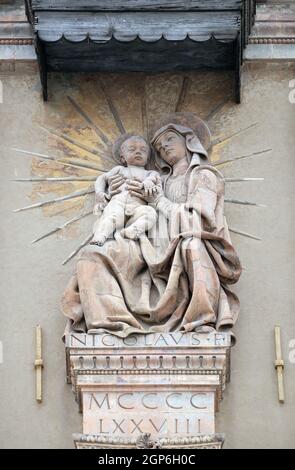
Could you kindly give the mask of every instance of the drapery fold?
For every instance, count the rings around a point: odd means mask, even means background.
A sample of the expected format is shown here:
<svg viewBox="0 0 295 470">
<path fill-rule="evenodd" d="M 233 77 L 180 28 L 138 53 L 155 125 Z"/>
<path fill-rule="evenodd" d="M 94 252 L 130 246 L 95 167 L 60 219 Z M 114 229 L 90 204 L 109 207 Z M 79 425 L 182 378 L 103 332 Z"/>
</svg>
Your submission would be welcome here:
<svg viewBox="0 0 295 470">
<path fill-rule="evenodd" d="M 236 321 L 239 310 L 239 303 L 235 294 L 230 291 L 228 286 L 238 281 L 241 273 L 240 261 L 232 245 L 224 214 L 224 180 L 220 172 L 210 165 L 199 165 L 193 157 L 186 176 L 187 184 L 186 202 L 173 203 L 173 210 L 167 212 L 167 200 L 163 194 L 158 203 L 158 222 L 152 233 L 144 236 L 137 241 L 124 239 L 118 232 L 101 247 L 88 245 L 82 252 L 77 262 L 76 270 L 67 287 L 62 298 L 62 310 L 68 321 L 66 332 L 109 332 L 120 337 L 126 337 L 133 333 L 192 331 L 201 326 L 206 325 L 214 326 L 218 330 L 230 330 Z"/>
</svg>

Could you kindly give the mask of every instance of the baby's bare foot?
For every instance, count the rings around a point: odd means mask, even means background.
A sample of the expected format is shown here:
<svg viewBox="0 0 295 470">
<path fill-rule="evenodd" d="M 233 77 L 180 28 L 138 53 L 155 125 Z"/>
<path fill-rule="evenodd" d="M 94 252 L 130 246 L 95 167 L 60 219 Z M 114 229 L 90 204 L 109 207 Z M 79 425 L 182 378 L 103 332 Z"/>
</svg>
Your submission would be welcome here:
<svg viewBox="0 0 295 470">
<path fill-rule="evenodd" d="M 90 245 L 92 245 L 103 246 L 107 238 L 107 237 L 103 235 L 99 235 L 92 239 L 92 242 L 91 240 Z"/>
<path fill-rule="evenodd" d="M 135 240 L 139 238 L 142 234 L 143 232 L 139 230 L 138 229 L 136 226 L 131 226 L 124 229 L 120 232 L 123 237 L 126 238 L 133 240 Z"/>
</svg>

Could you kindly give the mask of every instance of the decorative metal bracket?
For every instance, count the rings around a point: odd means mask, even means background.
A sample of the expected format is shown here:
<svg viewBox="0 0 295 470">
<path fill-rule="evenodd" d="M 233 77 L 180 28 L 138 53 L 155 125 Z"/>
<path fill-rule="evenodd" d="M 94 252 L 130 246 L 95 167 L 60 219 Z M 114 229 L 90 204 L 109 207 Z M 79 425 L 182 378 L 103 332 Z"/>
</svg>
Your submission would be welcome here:
<svg viewBox="0 0 295 470">
<path fill-rule="evenodd" d="M 36 344 L 36 353 L 35 360 L 34 364 L 36 373 L 36 401 L 40 403 L 41 403 L 43 398 L 42 387 L 42 371 L 43 367 L 42 350 L 42 330 L 40 325 L 37 325 L 35 330 Z"/>
<path fill-rule="evenodd" d="M 275 368 L 277 372 L 278 386 L 278 396 L 280 404 L 285 402 L 284 385 L 283 373 L 284 369 L 284 362 L 282 356 L 281 341 L 281 337 L 280 326 L 275 326 L 275 341 L 276 355 Z"/>
</svg>

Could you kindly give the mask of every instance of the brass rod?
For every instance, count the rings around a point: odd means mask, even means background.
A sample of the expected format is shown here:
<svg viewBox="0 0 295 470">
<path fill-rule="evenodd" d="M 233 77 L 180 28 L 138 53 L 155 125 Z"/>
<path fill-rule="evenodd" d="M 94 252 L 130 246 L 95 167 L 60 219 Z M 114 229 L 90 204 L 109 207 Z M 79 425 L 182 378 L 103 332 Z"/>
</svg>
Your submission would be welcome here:
<svg viewBox="0 0 295 470">
<path fill-rule="evenodd" d="M 275 328 L 275 343 L 276 355 L 275 368 L 277 372 L 278 388 L 278 398 L 280 403 L 285 403 L 284 384 L 283 372 L 284 370 L 284 362 L 282 357 L 281 338 L 281 333 L 280 326 L 276 325 Z"/>
<path fill-rule="evenodd" d="M 43 367 L 42 350 L 42 330 L 40 325 L 37 325 L 35 329 L 36 350 L 35 355 L 35 361 L 34 366 L 35 364 L 36 378 L 36 401 L 41 404 L 43 396 L 42 389 L 42 371 Z"/>
</svg>

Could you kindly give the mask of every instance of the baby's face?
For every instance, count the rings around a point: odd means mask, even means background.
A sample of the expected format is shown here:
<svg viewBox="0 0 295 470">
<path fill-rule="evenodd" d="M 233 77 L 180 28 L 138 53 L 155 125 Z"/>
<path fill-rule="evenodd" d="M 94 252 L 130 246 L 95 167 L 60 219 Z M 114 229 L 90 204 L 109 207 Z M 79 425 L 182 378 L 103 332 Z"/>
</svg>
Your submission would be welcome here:
<svg viewBox="0 0 295 470">
<path fill-rule="evenodd" d="M 142 139 L 137 137 L 131 137 L 122 144 L 121 149 L 121 155 L 123 160 L 129 165 L 137 166 L 141 167 L 145 167 L 149 158 L 150 153 L 150 149 L 146 142 Z"/>
</svg>

